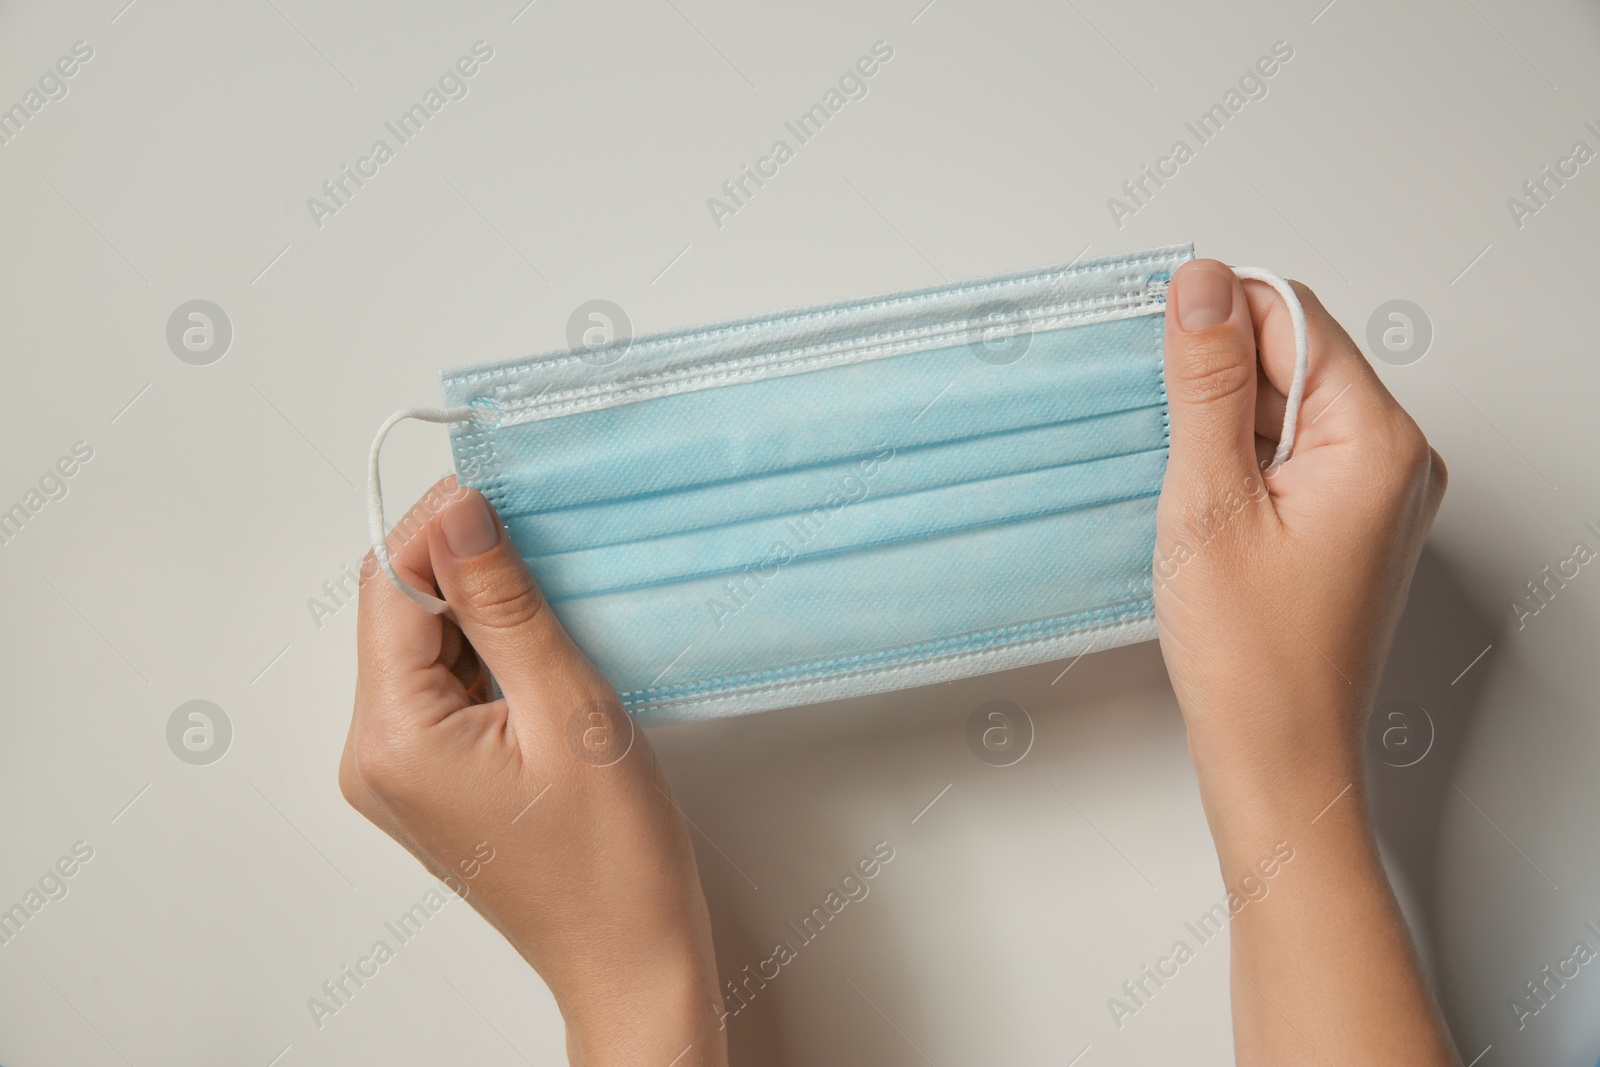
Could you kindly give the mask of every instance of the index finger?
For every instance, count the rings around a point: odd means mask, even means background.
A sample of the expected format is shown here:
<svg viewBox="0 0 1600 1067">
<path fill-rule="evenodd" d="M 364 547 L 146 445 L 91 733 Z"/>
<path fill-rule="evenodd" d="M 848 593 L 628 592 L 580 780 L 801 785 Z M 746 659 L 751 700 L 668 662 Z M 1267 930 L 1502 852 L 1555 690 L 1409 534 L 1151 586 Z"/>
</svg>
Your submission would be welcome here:
<svg viewBox="0 0 1600 1067">
<path fill-rule="evenodd" d="M 434 667 L 449 672 L 438 665 L 445 625 L 443 617 L 424 610 L 397 588 L 379 568 L 370 550 L 361 567 L 357 616 L 358 698 L 364 693 L 380 693 L 389 698 L 378 702 L 385 705 L 415 698 L 435 687 Z M 453 475 L 436 483 L 399 521 L 385 539 L 396 572 L 404 582 L 422 591 L 436 588 L 428 546 L 427 527 L 432 517 L 460 493 Z"/>
<path fill-rule="evenodd" d="M 1306 316 L 1309 347 L 1309 360 L 1295 446 L 1297 451 L 1349 437 L 1381 422 L 1396 403 L 1351 338 L 1307 286 L 1291 281 Z M 1246 281 L 1244 288 L 1256 328 L 1258 357 L 1262 371 L 1278 398 L 1289 393 L 1295 362 L 1295 342 L 1288 309 L 1276 292 L 1262 282 Z M 1258 432 L 1276 442 L 1278 428 L 1258 424 Z M 1282 400 L 1265 405 L 1281 420 Z"/>
</svg>

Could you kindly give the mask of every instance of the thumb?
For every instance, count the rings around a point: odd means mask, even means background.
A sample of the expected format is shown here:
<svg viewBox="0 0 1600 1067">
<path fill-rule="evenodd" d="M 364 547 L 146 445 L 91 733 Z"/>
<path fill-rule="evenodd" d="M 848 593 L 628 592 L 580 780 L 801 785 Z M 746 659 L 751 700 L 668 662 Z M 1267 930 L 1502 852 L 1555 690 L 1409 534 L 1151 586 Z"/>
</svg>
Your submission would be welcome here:
<svg viewBox="0 0 1600 1067">
<path fill-rule="evenodd" d="M 1197 260 L 1180 267 L 1169 284 L 1165 325 L 1165 375 L 1170 417 L 1171 450 L 1167 485 L 1207 495 L 1258 474 L 1254 437 L 1257 369 L 1254 330 L 1249 306 L 1241 282 L 1225 264 L 1215 260 Z"/>
<path fill-rule="evenodd" d="M 457 624 L 497 681 L 512 706 L 533 709 L 585 700 L 600 677 L 563 630 L 533 579 L 495 511 L 479 491 L 467 489 L 430 524 L 428 534 L 430 556 L 436 580 Z"/>
</svg>

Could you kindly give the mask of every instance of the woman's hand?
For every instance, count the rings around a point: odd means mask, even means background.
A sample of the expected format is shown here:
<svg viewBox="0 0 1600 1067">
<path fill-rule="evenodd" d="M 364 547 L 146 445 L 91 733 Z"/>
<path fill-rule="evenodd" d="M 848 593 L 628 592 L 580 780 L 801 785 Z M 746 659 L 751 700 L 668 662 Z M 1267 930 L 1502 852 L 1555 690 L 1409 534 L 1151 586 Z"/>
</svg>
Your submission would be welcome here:
<svg viewBox="0 0 1600 1067">
<path fill-rule="evenodd" d="M 1162 649 L 1188 728 L 1189 743 L 1227 888 L 1244 904 L 1231 914 L 1235 1043 L 1240 1063 L 1455 1063 L 1454 1054 L 1419 971 L 1372 841 L 1362 782 L 1366 720 L 1423 541 L 1445 491 L 1445 468 L 1414 422 L 1386 391 L 1349 337 L 1305 287 L 1295 285 L 1309 325 L 1309 371 L 1292 458 L 1276 469 L 1262 470 L 1277 445 L 1296 354 L 1288 309 L 1268 285 L 1241 281 L 1219 261 L 1186 264 L 1171 280 L 1166 316 L 1166 377 L 1171 417 L 1171 456 L 1158 509 L 1154 599 Z"/>
<path fill-rule="evenodd" d="M 505 935 L 547 982 L 566 1020 L 569 1057 L 574 1064 L 674 1063 L 679 1067 L 727 1062 L 709 920 L 688 833 L 644 734 L 636 731 L 612 688 L 571 642 L 545 602 L 490 506 L 477 491 L 459 489 L 452 478 L 440 482 L 389 538 L 397 573 L 419 590 L 437 590 L 451 607 L 450 617 L 433 616 L 411 602 L 370 564 L 363 567 L 358 626 L 359 669 L 354 712 L 338 778 L 346 799 L 466 899 Z M 490 671 L 504 696 L 490 694 Z"/>
<path fill-rule="evenodd" d="M 1417 426 L 1380 383 L 1351 339 L 1305 286 L 1295 285 L 1309 323 L 1310 363 L 1292 459 L 1278 468 L 1262 471 L 1277 445 L 1296 354 L 1288 310 L 1271 288 L 1260 282 L 1241 283 L 1224 264 L 1204 260 L 1186 266 L 1174 277 L 1167 318 L 1167 377 L 1171 414 L 1171 457 L 1159 506 L 1155 585 L 1163 651 L 1204 775 L 1232 779 L 1216 784 L 1269 797 L 1280 785 L 1299 789 L 1308 770 L 1336 790 L 1360 776 L 1366 720 L 1420 550 L 1445 490 L 1446 469 Z"/>
</svg>

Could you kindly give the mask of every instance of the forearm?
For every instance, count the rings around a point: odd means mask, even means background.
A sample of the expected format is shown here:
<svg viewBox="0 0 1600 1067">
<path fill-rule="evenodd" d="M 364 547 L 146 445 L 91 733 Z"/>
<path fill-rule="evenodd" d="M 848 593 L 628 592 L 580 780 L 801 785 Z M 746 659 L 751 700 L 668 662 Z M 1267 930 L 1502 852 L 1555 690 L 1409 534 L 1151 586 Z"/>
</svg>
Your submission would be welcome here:
<svg viewBox="0 0 1600 1067">
<path fill-rule="evenodd" d="M 1226 884 L 1245 901 L 1231 922 L 1233 1016 L 1237 1061 L 1243 1067 L 1262 1065 L 1357 1063 L 1448 1067 L 1459 1062 L 1418 964 L 1403 917 L 1385 876 L 1372 835 L 1360 769 L 1335 756 L 1319 761 L 1266 761 L 1269 771 L 1258 781 L 1208 771 L 1203 744 L 1196 753 L 1204 796 Z M 1238 889 L 1247 883 L 1265 895 L 1253 900 Z M 1331 742 L 1328 746 L 1300 747 L 1298 751 L 1339 751 Z M 1266 856 L 1275 873 L 1264 879 L 1262 872 Z"/>
</svg>

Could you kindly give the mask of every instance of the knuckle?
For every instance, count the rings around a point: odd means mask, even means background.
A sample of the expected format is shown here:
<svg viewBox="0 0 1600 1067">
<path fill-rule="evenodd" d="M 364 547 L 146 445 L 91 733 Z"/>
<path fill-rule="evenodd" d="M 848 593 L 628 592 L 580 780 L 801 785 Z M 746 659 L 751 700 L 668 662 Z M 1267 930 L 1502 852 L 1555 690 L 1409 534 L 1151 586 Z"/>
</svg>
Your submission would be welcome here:
<svg viewBox="0 0 1600 1067">
<path fill-rule="evenodd" d="M 1397 409 L 1398 415 L 1387 429 L 1375 438 L 1381 443 L 1374 457 L 1375 464 L 1374 477 L 1381 496 L 1385 499 L 1397 500 L 1408 497 L 1428 484 L 1431 473 L 1433 452 L 1422 432 L 1410 418 Z"/>
<path fill-rule="evenodd" d="M 1396 464 L 1407 482 L 1414 483 L 1427 478 L 1431 460 L 1432 450 L 1420 429 L 1407 417 L 1392 448 Z"/>
<path fill-rule="evenodd" d="M 365 733 L 352 741 L 351 758 L 341 767 L 340 780 L 341 789 L 353 806 L 361 811 L 372 795 L 391 798 L 399 795 L 405 788 L 404 761 L 391 740 L 386 737 Z"/>
<path fill-rule="evenodd" d="M 1430 486 L 1437 497 L 1442 498 L 1448 487 L 1449 477 L 1447 465 L 1437 450 L 1429 447 L 1429 460 Z"/>
<path fill-rule="evenodd" d="M 544 598 L 530 582 L 518 575 L 500 575 L 471 591 L 467 599 L 474 614 L 479 622 L 497 629 L 516 629 L 525 626 L 538 616 L 545 607 Z"/>
<path fill-rule="evenodd" d="M 1230 341 L 1206 340 L 1190 344 L 1175 365 L 1175 373 L 1182 385 L 1184 398 L 1189 402 L 1212 403 L 1226 400 L 1254 387 L 1256 372 L 1253 361 L 1242 358 L 1237 346 Z"/>
<path fill-rule="evenodd" d="M 338 783 L 341 794 L 347 803 L 358 812 L 368 816 L 369 796 L 359 775 L 355 768 L 353 760 L 348 757 L 341 761 L 338 773 Z"/>
</svg>

